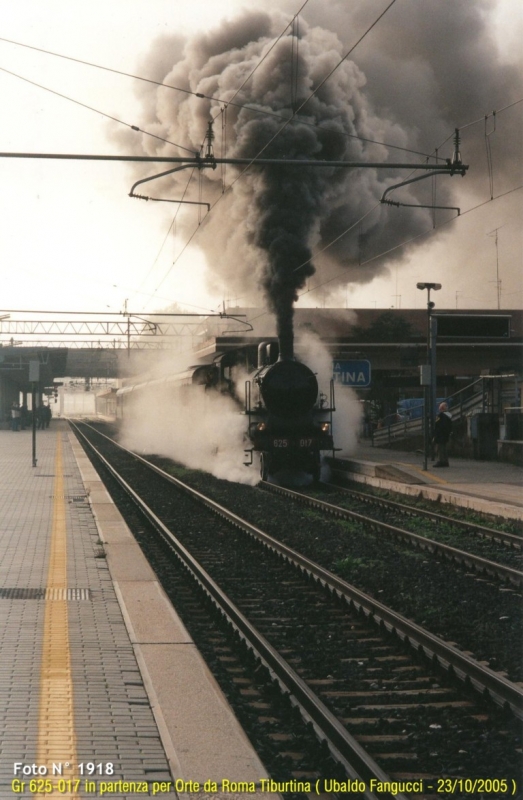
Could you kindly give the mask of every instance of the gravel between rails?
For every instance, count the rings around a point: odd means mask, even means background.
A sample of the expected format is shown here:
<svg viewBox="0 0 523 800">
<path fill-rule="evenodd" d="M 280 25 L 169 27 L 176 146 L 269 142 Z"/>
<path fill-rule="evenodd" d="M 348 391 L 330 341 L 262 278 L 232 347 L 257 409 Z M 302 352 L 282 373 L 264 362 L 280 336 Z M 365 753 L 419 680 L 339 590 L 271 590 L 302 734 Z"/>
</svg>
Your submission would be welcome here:
<svg viewBox="0 0 523 800">
<path fill-rule="evenodd" d="M 458 506 L 448 502 L 432 500 L 418 496 L 407 495 L 390 490 L 377 488 L 363 483 L 349 481 L 341 485 L 346 488 L 364 494 L 370 498 L 381 498 L 416 508 L 442 514 L 451 518 L 496 529 L 517 535 L 523 536 L 523 521 L 498 517 L 469 508 Z"/>
<path fill-rule="evenodd" d="M 330 488 L 326 489 L 321 488 L 313 491 L 306 490 L 305 494 L 312 497 L 373 518 L 454 547 L 518 570 L 523 568 L 523 552 L 503 546 L 494 540 L 476 535 L 470 532 L 461 530 L 453 525 L 450 516 L 448 522 L 444 522 L 403 514 L 392 509 L 387 509 L 359 499 L 350 497 L 347 493 Z M 439 513 L 445 513 L 441 509 Z"/>
<path fill-rule="evenodd" d="M 454 566 L 445 560 L 439 561 L 422 552 L 364 531 L 361 526 L 328 517 L 313 509 L 305 509 L 257 488 L 217 479 L 206 473 L 186 469 L 175 465 L 168 459 L 150 457 L 155 463 L 232 510 L 370 595 L 415 621 L 446 641 L 451 641 L 478 660 L 487 662 L 492 669 L 502 671 L 513 681 L 522 681 L 521 595 L 517 591 Z"/>
<path fill-rule="evenodd" d="M 393 735 L 379 736 L 378 739 L 404 740 L 407 750 L 423 755 L 423 765 L 434 774 L 448 773 L 459 774 L 461 765 L 465 765 L 476 774 L 482 774 L 485 768 L 506 770 L 508 774 L 514 774 L 514 763 L 508 755 L 510 750 L 509 741 L 513 744 L 516 733 L 512 724 L 512 733 L 505 729 L 508 721 L 499 720 L 494 729 L 489 726 L 483 735 L 482 721 L 478 718 L 475 733 L 464 720 L 459 721 L 454 714 L 444 710 L 431 712 L 430 727 L 428 722 L 420 727 L 417 713 L 413 710 L 414 715 L 410 721 L 402 714 L 401 730 L 396 730 Z M 255 545 L 238 532 L 228 532 L 220 541 L 220 547 L 216 550 L 215 543 L 220 535 L 221 524 L 203 519 L 195 508 L 188 507 L 190 501 L 177 497 L 170 487 L 152 486 L 157 477 L 149 479 L 143 473 L 139 480 L 146 493 L 154 495 L 157 511 L 159 506 L 163 509 L 162 516 L 179 527 L 183 526 L 184 539 L 189 528 L 189 537 L 202 542 L 202 529 L 210 527 L 211 531 L 210 545 L 205 543 L 203 550 L 209 548 L 205 560 L 210 559 L 213 573 L 217 568 L 221 575 L 220 582 L 228 582 L 231 563 L 238 561 L 242 564 L 248 550 L 253 550 L 247 584 L 261 571 L 263 578 L 256 591 L 262 593 L 255 597 L 247 594 L 247 602 L 259 608 L 269 602 L 269 610 L 276 610 L 274 603 L 283 607 L 287 616 L 297 621 L 300 617 L 302 600 L 294 608 L 290 597 L 285 599 L 286 586 L 271 579 L 272 569 L 265 565 L 268 555 L 261 555 Z M 328 678 L 340 680 L 342 676 L 339 670 L 343 662 L 343 652 L 335 649 L 337 644 L 342 644 L 345 637 L 339 635 L 340 618 L 332 619 L 328 625 L 321 611 L 321 618 L 316 621 L 316 635 L 312 638 L 325 639 L 321 647 L 307 647 L 303 650 L 304 643 L 300 626 L 277 623 L 268 619 L 269 628 L 271 635 L 284 634 L 284 644 L 301 654 L 302 667 L 306 669 L 306 661 L 310 661 L 309 668 L 316 670 L 318 654 L 324 659 L 326 653 L 334 648 L 332 652 Z M 450 762 L 449 758 L 452 753 L 457 754 L 461 744 L 456 764 Z M 354 675 L 352 679 L 359 689 L 360 676 Z M 391 707 L 386 715 L 393 718 L 396 714 Z M 349 659 L 352 669 L 361 670 L 352 663 L 355 659 Z M 133 467 L 124 467 L 124 472 L 132 473 Z M 274 598 L 274 590 L 283 596 L 279 599 Z M 496 729 L 502 734 L 501 741 L 495 733 Z M 238 578 L 230 575 L 233 579 L 233 589 Z M 206 482 L 205 491 L 209 495 L 209 486 Z M 390 720 L 384 720 L 388 727 L 392 724 Z M 307 619 L 313 614 L 311 609 L 308 613 Z M 394 730 L 387 728 L 387 733 L 391 734 Z M 396 761 L 398 757 L 394 755 L 389 757 Z M 241 589 L 241 596 L 245 595 L 245 589 Z M 503 734 L 507 736 L 503 745 Z M 390 749 L 385 740 L 384 747 Z M 252 574 L 252 564 L 256 572 Z M 261 599 L 268 592 L 268 597 Z M 350 711 L 348 705 L 346 713 Z"/>
</svg>

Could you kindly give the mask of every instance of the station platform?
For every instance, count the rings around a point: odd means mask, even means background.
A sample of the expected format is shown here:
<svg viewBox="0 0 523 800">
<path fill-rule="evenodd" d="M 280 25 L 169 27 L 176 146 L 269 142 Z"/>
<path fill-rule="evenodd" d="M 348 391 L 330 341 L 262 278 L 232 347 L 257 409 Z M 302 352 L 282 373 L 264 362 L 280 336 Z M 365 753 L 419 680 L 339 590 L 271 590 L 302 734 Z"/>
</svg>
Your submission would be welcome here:
<svg viewBox="0 0 523 800">
<path fill-rule="evenodd" d="M 32 431 L 0 431 L 0 798 L 54 797 L 82 799 L 96 797 L 133 798 L 140 796 L 188 798 L 189 783 L 228 780 L 255 782 L 268 776 L 222 694 L 79 443 L 65 421 L 53 420 L 49 429 L 36 432 L 36 467 L 32 462 Z"/>
<path fill-rule="evenodd" d="M 456 458 L 450 457 L 450 467 L 434 469 L 429 459 L 425 471 L 423 452 L 406 452 L 384 448 L 376 448 L 366 442 L 359 442 L 354 453 L 348 455 L 342 454 L 335 460 L 342 462 L 344 471 L 350 480 L 398 492 L 413 497 L 422 497 L 442 503 L 447 503 L 507 519 L 523 520 L 523 468 L 509 463 Z"/>
</svg>

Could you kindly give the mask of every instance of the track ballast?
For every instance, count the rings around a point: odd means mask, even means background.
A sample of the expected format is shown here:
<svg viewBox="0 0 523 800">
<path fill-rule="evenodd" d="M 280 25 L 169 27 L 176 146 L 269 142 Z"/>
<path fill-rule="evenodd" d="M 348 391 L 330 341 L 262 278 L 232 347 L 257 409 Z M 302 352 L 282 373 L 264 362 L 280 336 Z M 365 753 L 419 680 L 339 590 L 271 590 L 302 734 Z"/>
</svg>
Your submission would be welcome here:
<svg viewBox="0 0 523 800">
<path fill-rule="evenodd" d="M 296 575 L 282 558 L 262 548 L 253 539 L 195 511 L 194 500 L 173 496 L 172 488 L 145 477 L 145 466 L 129 465 L 129 457 L 120 453 L 121 469 L 129 482 L 137 481 L 147 501 L 168 527 L 174 527 L 186 546 L 269 643 L 285 657 L 297 674 L 366 749 L 383 770 L 399 779 L 403 775 L 475 774 L 517 774 L 519 757 L 517 753 L 517 726 L 498 708 L 475 697 L 454 676 L 439 669 L 404 644 L 402 636 L 389 633 L 387 624 L 377 625 L 358 602 L 348 603 L 304 575 Z M 268 733 L 266 722 L 255 725 L 257 740 L 264 741 L 260 753 L 273 775 L 334 775 L 335 768 L 325 748 L 317 745 L 314 758 L 310 744 L 301 744 L 300 735 L 279 728 Z M 253 680 L 247 667 L 240 663 L 232 687 L 244 706 Z M 267 744 L 280 742 L 275 766 L 268 763 Z M 253 710 L 262 700 L 251 699 L 246 702 L 257 717 L 279 718 Z M 222 665 L 235 663 L 236 654 L 213 657 Z M 287 749 L 281 754 L 281 742 L 291 742 Z M 157 572 L 174 569 L 165 563 L 161 571 L 155 563 Z M 223 643 L 224 632 L 211 637 Z M 153 556 L 160 564 L 167 557 Z M 232 643 L 222 645 L 228 654 Z M 144 523 L 138 525 L 143 536 Z"/>
</svg>

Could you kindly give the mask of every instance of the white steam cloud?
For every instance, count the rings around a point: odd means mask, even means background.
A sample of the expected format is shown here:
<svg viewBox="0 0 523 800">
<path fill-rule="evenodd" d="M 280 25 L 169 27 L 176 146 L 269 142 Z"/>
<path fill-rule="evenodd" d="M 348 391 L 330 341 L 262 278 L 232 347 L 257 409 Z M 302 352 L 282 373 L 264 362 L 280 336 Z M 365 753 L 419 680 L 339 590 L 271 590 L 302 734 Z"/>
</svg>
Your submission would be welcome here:
<svg viewBox="0 0 523 800">
<path fill-rule="evenodd" d="M 253 485 L 258 482 L 259 476 L 255 469 L 243 467 L 243 451 L 245 447 L 246 417 L 241 415 L 239 406 L 231 396 L 212 391 L 205 392 L 204 386 L 188 386 L 174 387 L 165 381 L 135 389 L 124 396 L 124 417 L 119 441 L 125 446 L 140 453 L 154 454 L 170 458 L 190 468 L 203 470 L 223 479 Z M 149 381 L 160 381 L 186 369 L 187 363 L 182 363 L 182 355 L 176 360 L 171 356 L 157 357 L 156 363 L 150 374 L 134 380 L 137 384 Z M 153 358 L 149 350 L 149 361 Z"/>
<path fill-rule="evenodd" d="M 358 436 L 362 422 L 362 406 L 355 391 L 349 387 L 338 385 L 335 389 L 335 403 L 336 411 L 333 415 L 333 434 L 335 447 L 340 448 L 342 456 L 348 456 L 354 453 L 356 449 Z M 318 337 L 311 333 L 301 333 L 297 336 L 296 347 L 297 353 L 302 361 L 316 373 L 319 385 L 321 391 L 328 395 L 332 373 L 332 357 L 325 346 Z"/>
<path fill-rule="evenodd" d="M 250 467 L 243 466 L 243 450 L 251 445 L 246 438 L 247 421 L 238 402 L 230 396 L 213 391 L 205 391 L 203 386 L 185 386 L 173 388 L 164 379 L 181 370 L 181 365 L 170 357 L 157 357 L 156 365 L 149 374 L 134 380 L 138 387 L 124 396 L 124 417 L 119 440 L 125 446 L 139 453 L 165 456 L 192 469 L 199 469 L 229 481 L 255 485 L 259 479 L 257 462 Z M 333 430 L 335 445 L 348 455 L 354 452 L 361 423 L 361 405 L 354 391 L 346 387 L 336 387 L 336 411 L 333 418 Z M 317 376 L 320 390 L 328 396 L 332 375 L 332 359 L 328 351 L 316 335 L 307 332 L 300 333 L 297 342 L 297 355 Z M 238 397 L 242 397 L 244 380 L 250 376 L 238 372 L 236 390 Z"/>
</svg>

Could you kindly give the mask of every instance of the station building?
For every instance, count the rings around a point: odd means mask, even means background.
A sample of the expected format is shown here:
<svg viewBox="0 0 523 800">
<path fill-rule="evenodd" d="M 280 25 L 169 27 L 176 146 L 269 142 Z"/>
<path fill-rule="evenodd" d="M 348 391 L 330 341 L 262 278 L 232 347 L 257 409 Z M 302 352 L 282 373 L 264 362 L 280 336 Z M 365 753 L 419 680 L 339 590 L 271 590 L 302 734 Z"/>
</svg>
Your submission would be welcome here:
<svg viewBox="0 0 523 800">
<path fill-rule="evenodd" d="M 353 387 L 362 403 L 363 435 L 373 434 L 379 443 L 394 446 L 418 446 L 415 431 L 416 402 L 423 402 L 423 388 L 420 383 L 420 367 L 428 362 L 428 309 L 298 309 L 294 313 L 295 355 L 305 359 L 311 342 L 319 340 L 332 362 L 337 391 Z M 483 456 L 493 458 L 518 447 L 496 445 L 494 454 L 492 441 L 523 442 L 523 419 L 521 406 L 523 315 L 521 310 L 434 310 L 438 331 L 435 341 L 436 365 L 435 389 L 437 398 L 447 398 L 459 413 L 463 455 L 479 454 L 474 427 L 490 426 L 488 455 L 483 447 Z M 150 356 L 151 336 L 142 336 L 118 345 L 78 348 L 24 346 L 0 343 L 0 425 L 8 427 L 12 402 L 31 402 L 34 389 L 36 405 L 51 401 L 54 416 L 67 413 L 62 397 L 68 387 L 59 386 L 66 375 L 85 381 L 84 389 L 92 391 L 92 382 L 111 379 L 122 381 L 126 377 L 143 372 L 154 359 Z M 256 367 L 260 343 L 270 345 L 273 354 L 277 353 L 274 317 L 263 308 L 227 308 L 227 318 L 202 318 L 199 327 L 183 350 L 187 365 L 220 360 L 226 369 L 239 360 L 248 368 Z M 114 390 L 98 391 L 101 397 L 99 405 L 110 411 L 114 404 Z M 39 366 L 36 384 L 30 371 L 36 362 Z M 154 347 L 166 346 L 159 335 L 154 342 Z"/>
<path fill-rule="evenodd" d="M 422 439 L 421 419 L 423 415 L 424 388 L 421 384 L 420 368 L 429 362 L 429 317 L 427 309 L 295 309 L 294 323 L 296 356 L 304 359 L 312 338 L 319 339 L 332 359 L 334 379 L 339 392 L 348 387 L 354 389 L 362 403 L 362 436 L 371 437 L 377 445 L 410 449 L 420 448 Z M 522 463 L 523 420 L 521 397 L 523 370 L 523 312 L 519 310 L 431 311 L 431 317 L 436 320 L 437 333 L 434 342 L 436 369 L 434 388 L 436 398 L 448 400 L 455 418 L 454 449 L 459 455 L 493 459 L 500 457 Z M 200 345 L 198 353 L 201 358 L 215 358 L 223 353 L 249 346 L 251 367 L 255 362 L 255 348 L 264 341 L 277 348 L 277 340 L 269 327 L 272 321 L 264 310 L 230 309 L 230 314 L 244 315 L 254 329 L 244 335 L 210 332 L 207 341 Z"/>
</svg>

